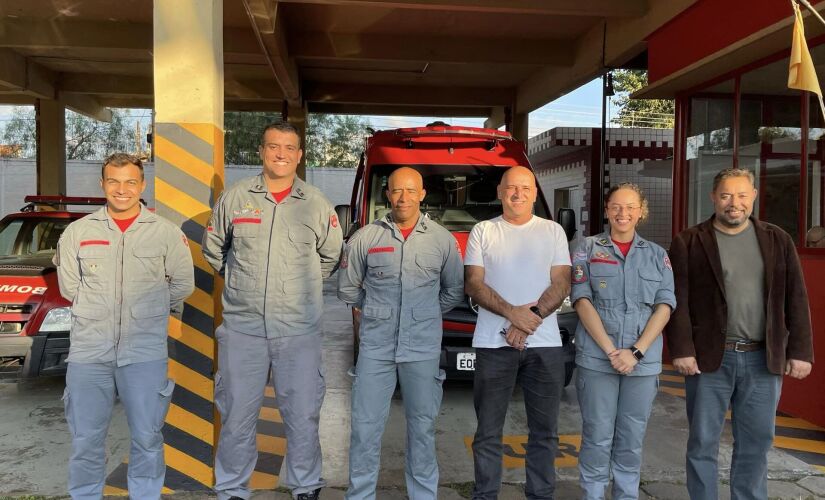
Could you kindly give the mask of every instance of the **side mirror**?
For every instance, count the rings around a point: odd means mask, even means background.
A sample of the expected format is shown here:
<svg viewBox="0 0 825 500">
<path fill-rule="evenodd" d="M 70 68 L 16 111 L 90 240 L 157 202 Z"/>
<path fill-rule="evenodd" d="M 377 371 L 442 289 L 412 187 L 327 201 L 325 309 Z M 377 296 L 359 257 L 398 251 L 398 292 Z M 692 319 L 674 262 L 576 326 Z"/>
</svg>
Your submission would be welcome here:
<svg viewBox="0 0 825 500">
<path fill-rule="evenodd" d="M 562 227 L 566 235 L 568 241 L 572 241 L 575 236 L 577 231 L 576 224 L 576 219 L 575 210 L 568 208 L 559 208 L 557 215 L 557 221 Z"/>
<path fill-rule="evenodd" d="M 357 224 L 353 223 L 351 219 L 351 211 L 349 205 L 338 205 L 334 207 L 345 239 L 349 237 L 357 228 Z"/>
</svg>

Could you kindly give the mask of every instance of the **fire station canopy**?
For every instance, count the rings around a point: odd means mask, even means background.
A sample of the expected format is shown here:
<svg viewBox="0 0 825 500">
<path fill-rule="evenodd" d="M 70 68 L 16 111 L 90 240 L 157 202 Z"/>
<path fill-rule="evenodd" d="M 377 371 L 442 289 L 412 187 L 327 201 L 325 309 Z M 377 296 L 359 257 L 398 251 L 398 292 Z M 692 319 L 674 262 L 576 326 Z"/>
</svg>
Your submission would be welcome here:
<svg viewBox="0 0 825 500">
<path fill-rule="evenodd" d="M 610 67 L 619 67 L 645 52 L 647 37 L 696 1 L 687 0 L 225 0 L 223 12 L 225 104 L 227 110 L 280 110 L 285 102 L 314 112 L 467 116 L 492 116 L 506 109 L 515 114 L 525 114 L 582 85 Z M 71 109 L 105 120 L 108 107 L 153 107 L 153 74 L 152 0 L 3 0 L 0 4 L 0 104 L 31 104 L 37 99 L 58 99 Z"/>
</svg>

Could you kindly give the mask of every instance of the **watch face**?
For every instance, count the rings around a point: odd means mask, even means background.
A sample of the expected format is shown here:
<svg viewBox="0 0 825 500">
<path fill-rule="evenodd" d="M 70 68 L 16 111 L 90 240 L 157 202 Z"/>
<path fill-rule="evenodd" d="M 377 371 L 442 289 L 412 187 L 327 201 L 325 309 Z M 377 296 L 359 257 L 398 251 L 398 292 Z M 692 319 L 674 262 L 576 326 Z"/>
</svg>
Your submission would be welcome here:
<svg viewBox="0 0 825 500">
<path fill-rule="evenodd" d="M 529 310 L 538 316 L 542 316 L 541 315 L 537 306 L 531 306 Z"/>
</svg>

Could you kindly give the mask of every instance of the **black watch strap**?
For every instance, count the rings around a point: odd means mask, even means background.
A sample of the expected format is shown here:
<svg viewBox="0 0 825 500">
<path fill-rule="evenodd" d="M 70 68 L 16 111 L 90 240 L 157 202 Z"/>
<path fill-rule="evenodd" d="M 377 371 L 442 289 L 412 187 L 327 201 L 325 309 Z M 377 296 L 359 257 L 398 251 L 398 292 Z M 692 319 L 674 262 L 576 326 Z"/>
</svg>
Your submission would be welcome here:
<svg viewBox="0 0 825 500">
<path fill-rule="evenodd" d="M 644 357 L 644 353 L 641 352 L 635 345 L 630 348 L 631 352 L 637 360 L 641 361 Z"/>
<path fill-rule="evenodd" d="M 544 319 L 543 318 L 543 316 L 541 314 L 537 305 L 534 305 L 529 308 L 531 312 L 532 312 L 540 318 Z"/>
</svg>

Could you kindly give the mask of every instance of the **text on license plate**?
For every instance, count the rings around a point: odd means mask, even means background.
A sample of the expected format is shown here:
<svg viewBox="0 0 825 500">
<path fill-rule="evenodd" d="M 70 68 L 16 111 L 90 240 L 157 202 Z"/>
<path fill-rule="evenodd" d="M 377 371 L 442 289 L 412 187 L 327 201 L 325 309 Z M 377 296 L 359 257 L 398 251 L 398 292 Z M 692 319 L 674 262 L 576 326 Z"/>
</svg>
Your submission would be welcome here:
<svg viewBox="0 0 825 500">
<path fill-rule="evenodd" d="M 474 371 L 474 366 L 476 355 L 474 352 L 466 352 L 464 353 L 457 353 L 457 370 Z"/>
</svg>

